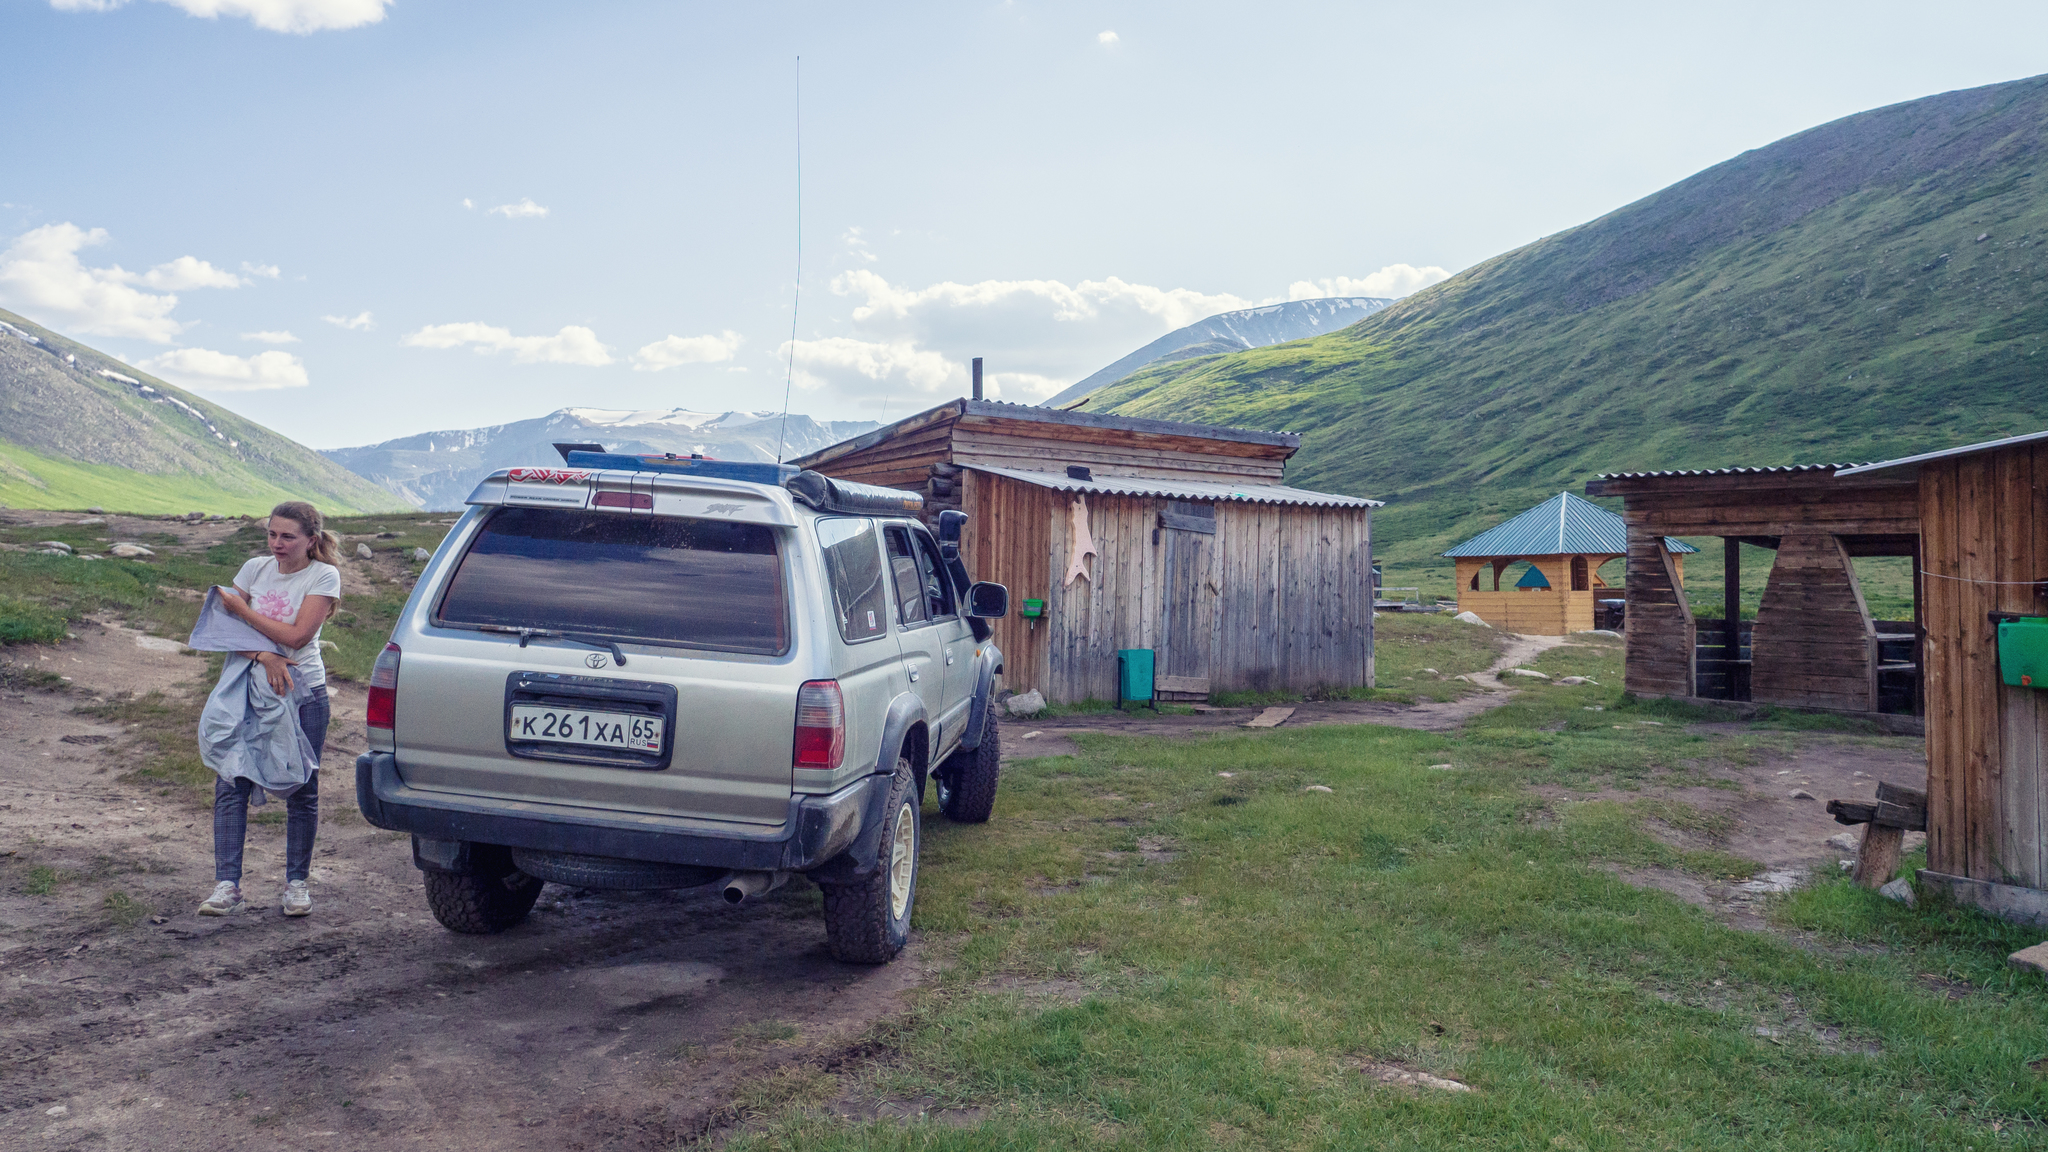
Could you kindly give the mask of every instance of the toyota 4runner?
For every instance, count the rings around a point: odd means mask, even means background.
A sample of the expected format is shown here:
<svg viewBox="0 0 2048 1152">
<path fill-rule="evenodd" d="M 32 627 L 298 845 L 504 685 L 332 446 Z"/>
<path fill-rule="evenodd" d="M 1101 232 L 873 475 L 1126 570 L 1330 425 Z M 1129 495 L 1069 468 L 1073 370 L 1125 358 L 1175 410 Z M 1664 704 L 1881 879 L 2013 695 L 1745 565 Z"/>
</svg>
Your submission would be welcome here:
<svg viewBox="0 0 2048 1152">
<path fill-rule="evenodd" d="M 964 514 L 942 512 L 937 540 L 918 519 L 918 494 L 844 482 L 788 466 L 564 450 L 565 468 L 507 468 L 485 479 L 418 581 L 370 681 L 369 752 L 356 759 L 358 806 L 373 826 L 409 832 L 432 912 L 449 930 L 496 933 L 524 919 L 545 881 L 590 888 L 681 888 L 715 884 L 735 904 L 802 874 L 821 887 L 830 951 L 842 961 L 885 963 L 905 944 L 917 884 L 922 795 L 929 778 L 949 819 L 987 821 L 998 781 L 999 745 L 991 682 L 1003 663 L 985 622 L 1008 611 L 1005 588 L 969 581 L 957 547 Z"/>
</svg>

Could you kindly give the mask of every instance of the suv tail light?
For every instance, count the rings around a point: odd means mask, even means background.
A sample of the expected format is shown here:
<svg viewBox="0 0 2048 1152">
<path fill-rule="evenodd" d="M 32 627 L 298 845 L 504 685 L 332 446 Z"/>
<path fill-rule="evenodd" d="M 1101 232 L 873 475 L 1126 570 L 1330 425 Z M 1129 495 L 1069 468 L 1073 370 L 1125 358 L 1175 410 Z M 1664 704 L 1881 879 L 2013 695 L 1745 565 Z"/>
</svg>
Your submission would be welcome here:
<svg viewBox="0 0 2048 1152">
<path fill-rule="evenodd" d="M 387 643 L 374 665 L 369 683 L 367 703 L 367 728 L 388 732 L 395 727 L 396 695 L 401 654 L 401 648 L 396 643 Z"/>
<path fill-rule="evenodd" d="M 845 717 L 842 692 L 835 680 L 805 682 L 798 691 L 793 763 L 795 768 L 836 770 L 843 761 L 845 742 Z"/>
</svg>

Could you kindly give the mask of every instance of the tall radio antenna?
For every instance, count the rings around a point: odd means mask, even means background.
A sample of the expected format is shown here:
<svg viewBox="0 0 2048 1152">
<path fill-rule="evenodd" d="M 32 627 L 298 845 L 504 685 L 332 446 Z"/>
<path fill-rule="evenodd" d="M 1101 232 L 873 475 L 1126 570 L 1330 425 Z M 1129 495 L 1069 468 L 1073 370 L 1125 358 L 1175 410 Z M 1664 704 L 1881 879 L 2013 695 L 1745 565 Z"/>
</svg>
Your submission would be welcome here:
<svg viewBox="0 0 2048 1152">
<path fill-rule="evenodd" d="M 799 54 L 795 64 L 796 190 L 796 277 L 793 293 L 791 334 L 788 349 L 785 386 L 785 399 L 778 431 L 777 463 L 782 463 L 786 433 L 786 426 L 793 380 L 793 362 L 797 330 L 801 283 L 801 58 Z"/>
</svg>

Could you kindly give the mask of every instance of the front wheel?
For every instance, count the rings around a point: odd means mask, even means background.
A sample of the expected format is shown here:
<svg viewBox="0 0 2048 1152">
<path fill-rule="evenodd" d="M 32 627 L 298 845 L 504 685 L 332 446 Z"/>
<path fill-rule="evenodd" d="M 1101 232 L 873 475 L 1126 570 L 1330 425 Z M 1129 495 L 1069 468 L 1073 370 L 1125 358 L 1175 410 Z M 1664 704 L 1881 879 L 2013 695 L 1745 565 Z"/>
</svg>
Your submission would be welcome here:
<svg viewBox="0 0 2048 1152">
<path fill-rule="evenodd" d="M 834 958 L 845 963 L 882 964 L 894 958 L 907 943 L 916 886 L 921 830 L 921 817 L 912 766 L 908 758 L 899 758 L 884 805 L 885 821 L 877 848 L 877 864 L 872 874 L 848 884 L 821 885 L 828 945 Z"/>
<path fill-rule="evenodd" d="M 1001 755 L 998 721 L 992 705 L 977 749 L 956 751 L 942 766 L 937 776 L 937 799 L 941 812 L 953 821 L 961 823 L 984 823 L 991 817 L 999 779 Z"/>
<path fill-rule="evenodd" d="M 473 853 L 479 870 L 471 873 L 424 872 L 424 880 L 428 904 L 438 922 L 449 930 L 466 934 L 497 934 L 525 920 L 544 886 L 541 880 L 518 871 L 503 848 L 490 853 L 480 844 Z"/>
</svg>

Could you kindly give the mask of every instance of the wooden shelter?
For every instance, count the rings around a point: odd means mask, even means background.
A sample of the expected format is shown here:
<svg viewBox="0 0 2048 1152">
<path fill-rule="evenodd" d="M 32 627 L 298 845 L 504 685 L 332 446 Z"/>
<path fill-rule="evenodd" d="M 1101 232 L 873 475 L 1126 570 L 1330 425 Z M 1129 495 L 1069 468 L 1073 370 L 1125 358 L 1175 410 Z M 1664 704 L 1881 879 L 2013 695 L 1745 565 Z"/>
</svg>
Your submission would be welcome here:
<svg viewBox="0 0 2048 1152">
<path fill-rule="evenodd" d="M 1886 474 L 1845 475 L 1849 464 L 1609 474 L 1587 484 L 1587 495 L 1621 497 L 1628 536 L 1625 683 L 1629 691 L 1649 696 L 1738 700 L 1869 715 L 1892 727 L 1916 730 L 1919 699 L 1918 581 L 1913 621 L 1873 621 L 1850 559 L 1859 556 L 1913 556 L 1917 573 L 1922 503 L 1913 480 Z M 1696 622 L 1684 591 L 1683 575 L 1661 542 L 1666 536 L 1721 536 L 1725 543 L 1724 618 L 1703 624 Z M 1777 554 L 1752 625 L 1740 619 L 1740 543 L 1775 549 Z"/>
<path fill-rule="evenodd" d="M 2006 684 L 2000 670 L 2000 622 L 2020 617 L 2048 617 L 2048 431 L 1842 470 L 1837 479 L 1849 483 L 1907 485 L 1917 498 L 1925 622 L 1928 867 L 1919 878 L 1949 889 L 1957 898 L 2010 918 L 2048 925 L 2048 698 L 2040 687 Z"/>
<path fill-rule="evenodd" d="M 996 625 L 995 638 L 1005 655 L 1005 685 L 1020 691 L 1036 688 L 1054 702 L 1116 698 L 1119 650 L 1153 649 L 1157 687 L 1163 699 L 1199 699 L 1213 691 L 1369 686 L 1373 684 L 1370 509 L 1379 502 L 1282 485 L 1285 462 L 1300 448 L 1297 434 L 1082 413 L 961 398 L 791 462 L 835 477 L 924 492 L 930 519 L 950 507 L 970 514 L 962 548 L 973 576 L 1009 586 L 1013 612 Z"/>
<path fill-rule="evenodd" d="M 1620 598 L 1620 590 L 1610 588 L 1600 576 L 1600 566 L 1627 553 L 1627 525 L 1621 516 L 1565 492 L 1441 554 L 1455 559 L 1459 610 L 1472 612 L 1494 628 L 1529 635 L 1565 635 L 1594 628 L 1597 600 Z M 1698 550 L 1679 541 L 1665 540 L 1677 578 L 1683 580 L 1683 555 Z M 1531 568 L 1507 591 L 1500 586 L 1504 571 L 1516 561 L 1527 561 Z"/>
</svg>

